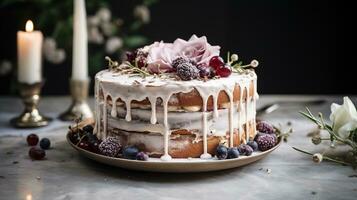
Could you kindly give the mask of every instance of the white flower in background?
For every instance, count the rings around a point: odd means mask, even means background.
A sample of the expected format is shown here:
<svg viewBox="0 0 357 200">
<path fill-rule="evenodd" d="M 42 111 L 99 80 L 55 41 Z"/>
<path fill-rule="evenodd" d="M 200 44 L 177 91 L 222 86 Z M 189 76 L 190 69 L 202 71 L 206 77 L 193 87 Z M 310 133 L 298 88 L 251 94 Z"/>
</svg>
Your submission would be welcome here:
<svg viewBox="0 0 357 200">
<path fill-rule="evenodd" d="M 55 50 L 57 45 L 55 40 L 53 39 L 55 38 L 47 37 L 44 39 L 43 46 L 43 50 L 46 57 L 46 53 L 50 52 Z"/>
<path fill-rule="evenodd" d="M 107 8 L 101 8 L 97 11 L 96 15 L 102 23 L 103 22 L 109 22 L 111 18 L 111 11 Z"/>
<path fill-rule="evenodd" d="M 150 11 L 147 6 L 143 5 L 139 5 L 134 8 L 134 16 L 144 23 L 146 24 L 150 22 Z"/>
<path fill-rule="evenodd" d="M 113 24 L 109 22 L 104 22 L 106 23 L 101 23 L 100 28 L 101 26 L 102 33 L 106 36 L 112 36 L 114 32 L 114 30 L 113 32 L 114 28 Z"/>
<path fill-rule="evenodd" d="M 46 59 L 48 61 L 55 64 L 59 64 L 63 62 L 66 58 L 66 54 L 64 50 L 65 49 L 59 49 L 58 50 L 56 41 L 52 38 L 50 37 L 46 37 L 43 44 L 43 50 L 44 56 Z"/>
<path fill-rule="evenodd" d="M 333 124 L 332 125 L 333 132 L 335 133 L 342 138 L 345 139 L 349 136 L 351 131 L 354 131 L 357 127 L 357 112 L 355 107 L 351 100 L 347 97 L 343 97 L 343 103 L 344 104 L 340 105 L 334 103 L 331 105 L 331 109 L 330 120 L 331 120 Z"/>
<path fill-rule="evenodd" d="M 12 69 L 12 65 L 10 61 L 6 60 L 3 60 L 0 64 L 0 76 L 4 76 L 10 73 Z"/>
<path fill-rule="evenodd" d="M 87 18 L 88 26 L 98 26 L 100 23 L 100 18 L 96 15 L 92 16 L 90 16 Z"/>
<path fill-rule="evenodd" d="M 123 46 L 123 42 L 121 38 L 117 37 L 111 37 L 107 40 L 105 48 L 107 53 L 110 54 L 114 53 L 115 52 Z"/>
<path fill-rule="evenodd" d="M 104 40 L 104 37 L 103 36 L 99 31 L 98 27 L 90 27 L 88 31 L 88 41 L 92 43 L 98 44 L 102 44 Z"/>
</svg>

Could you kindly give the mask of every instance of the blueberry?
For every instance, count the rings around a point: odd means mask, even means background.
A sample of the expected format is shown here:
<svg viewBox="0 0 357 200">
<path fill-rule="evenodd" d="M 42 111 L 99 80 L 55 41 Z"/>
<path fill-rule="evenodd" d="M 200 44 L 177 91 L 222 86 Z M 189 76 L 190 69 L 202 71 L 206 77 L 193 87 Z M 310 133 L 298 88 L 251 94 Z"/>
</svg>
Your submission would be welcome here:
<svg viewBox="0 0 357 200">
<path fill-rule="evenodd" d="M 250 141 L 246 144 L 248 145 L 254 150 L 252 151 L 257 151 L 258 149 L 258 145 L 256 141 Z"/>
<path fill-rule="evenodd" d="M 228 154 L 228 150 L 227 147 L 226 147 L 223 145 L 219 145 L 216 150 L 216 155 L 219 160 L 226 159 Z"/>
<path fill-rule="evenodd" d="M 42 149 L 46 149 L 45 150 L 50 148 L 51 143 L 49 139 L 47 138 L 42 138 L 40 141 L 40 146 Z"/>
<path fill-rule="evenodd" d="M 87 125 L 82 128 L 84 132 L 87 132 L 92 134 L 93 132 L 93 126 L 91 125 Z"/>
<path fill-rule="evenodd" d="M 238 158 L 240 154 L 237 148 L 238 147 L 233 147 L 228 149 L 227 158 L 228 159 Z"/>
<path fill-rule="evenodd" d="M 147 161 L 149 158 L 149 156 L 143 152 L 139 152 L 136 156 L 137 161 L 138 160 Z"/>
<path fill-rule="evenodd" d="M 136 159 L 136 157 L 139 152 L 138 148 L 137 148 L 134 146 L 130 146 L 126 147 L 123 151 L 123 157 L 127 159 Z"/>
</svg>

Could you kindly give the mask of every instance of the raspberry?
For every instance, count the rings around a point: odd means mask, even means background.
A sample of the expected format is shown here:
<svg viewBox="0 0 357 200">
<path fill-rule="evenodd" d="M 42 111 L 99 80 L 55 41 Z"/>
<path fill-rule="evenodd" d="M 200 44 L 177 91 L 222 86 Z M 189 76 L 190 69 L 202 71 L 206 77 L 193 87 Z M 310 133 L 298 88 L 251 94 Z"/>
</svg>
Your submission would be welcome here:
<svg viewBox="0 0 357 200">
<path fill-rule="evenodd" d="M 268 122 L 262 121 L 258 122 L 256 125 L 256 129 L 260 132 L 268 134 L 272 134 L 276 132 L 275 131 L 272 125 L 271 126 Z"/>
<path fill-rule="evenodd" d="M 195 66 L 190 63 L 182 63 L 177 66 L 177 73 L 180 78 L 185 81 L 196 79 L 198 76 L 199 78 L 199 71 Z"/>
<path fill-rule="evenodd" d="M 259 150 L 264 151 L 268 150 L 274 147 L 276 143 L 276 136 L 273 134 L 266 134 L 259 136 L 256 140 L 256 141 L 258 144 L 258 146 Z"/>
<path fill-rule="evenodd" d="M 114 137 L 108 137 L 100 143 L 99 147 L 98 147 L 101 154 L 112 157 L 116 157 L 120 151 L 122 147 L 120 143 L 119 139 L 118 139 Z"/>
</svg>

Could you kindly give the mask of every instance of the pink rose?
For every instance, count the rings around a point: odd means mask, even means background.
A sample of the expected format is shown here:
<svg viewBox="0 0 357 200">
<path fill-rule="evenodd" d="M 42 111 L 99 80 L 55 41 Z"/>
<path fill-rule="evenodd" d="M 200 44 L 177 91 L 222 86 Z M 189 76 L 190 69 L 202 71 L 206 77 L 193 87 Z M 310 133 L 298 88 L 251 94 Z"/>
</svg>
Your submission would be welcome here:
<svg viewBox="0 0 357 200">
<path fill-rule="evenodd" d="M 161 41 L 162 42 L 156 42 L 149 46 L 147 61 L 148 65 L 147 67 L 150 72 L 153 73 L 158 73 L 159 71 L 164 72 L 171 72 L 173 69 L 171 65 L 172 61 L 175 56 L 175 54 L 173 51 L 172 43 L 165 43 Z"/>
<path fill-rule="evenodd" d="M 187 41 L 181 39 L 177 39 L 172 43 L 156 42 L 148 47 L 148 64 L 147 69 L 152 73 L 158 73 L 159 71 L 164 72 L 171 72 L 175 69 L 171 66 L 172 61 L 178 57 L 184 57 L 190 59 L 194 61 L 198 64 L 208 65 L 210 59 L 214 56 L 219 56 L 220 50 L 220 46 L 211 46 L 207 41 L 207 37 L 203 36 L 199 38 L 195 35 L 192 35 L 190 39 Z"/>
<path fill-rule="evenodd" d="M 195 35 L 192 35 L 190 39 L 187 41 L 180 39 L 175 40 L 173 44 L 173 48 L 177 51 L 178 55 L 176 55 L 176 57 L 180 56 L 188 58 L 194 61 L 198 64 L 203 64 L 207 65 L 209 64 L 209 60 L 214 56 L 219 56 L 220 50 L 220 46 L 211 46 L 207 41 L 207 37 L 203 36 L 199 38 Z"/>
</svg>

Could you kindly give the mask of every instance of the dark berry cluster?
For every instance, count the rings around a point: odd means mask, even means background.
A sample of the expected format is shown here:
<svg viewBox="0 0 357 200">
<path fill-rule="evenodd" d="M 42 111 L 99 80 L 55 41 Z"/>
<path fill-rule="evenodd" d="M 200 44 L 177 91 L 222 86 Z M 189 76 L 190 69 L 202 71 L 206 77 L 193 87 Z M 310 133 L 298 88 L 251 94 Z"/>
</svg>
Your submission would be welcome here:
<svg viewBox="0 0 357 200">
<path fill-rule="evenodd" d="M 46 155 L 45 149 L 46 150 L 48 150 L 50 148 L 51 144 L 50 140 L 47 138 L 42 138 L 40 141 L 37 134 L 31 133 L 33 134 L 29 134 L 26 139 L 28 145 L 32 147 L 29 150 L 29 155 L 31 159 L 36 160 L 43 160 Z M 38 142 L 40 147 L 36 146 L 38 145 Z"/>
<path fill-rule="evenodd" d="M 123 148 L 122 144 L 119 138 L 115 137 L 108 137 L 102 141 L 97 138 L 95 134 L 93 134 L 93 128 L 90 124 L 80 129 L 72 129 L 72 133 L 70 136 L 70 140 L 80 148 L 89 151 L 110 157 L 120 157 L 128 159 L 137 160 L 141 160 L 145 161 L 149 159 L 149 157 L 146 153 L 139 150 L 136 146 L 128 146 Z"/>
<path fill-rule="evenodd" d="M 258 132 L 254 139 L 249 141 L 245 144 L 242 144 L 237 147 L 231 147 L 229 148 L 223 145 L 219 145 L 216 150 L 216 157 L 221 160 L 224 159 L 228 159 L 237 158 L 241 155 L 250 156 L 253 152 L 258 150 L 263 151 L 269 150 L 275 146 L 277 142 L 277 138 L 273 126 L 266 122 L 258 122 L 257 127 L 259 126 L 260 127 L 259 131 L 265 130 L 264 131 L 266 132 Z"/>
<path fill-rule="evenodd" d="M 231 67 L 224 63 L 223 59 L 221 57 L 217 56 L 213 56 L 210 60 L 208 66 L 204 64 L 200 64 L 198 65 L 192 60 L 183 57 L 179 57 L 172 61 L 171 66 L 176 70 L 177 74 L 181 79 L 186 81 L 196 79 L 200 77 L 201 78 L 208 79 L 212 78 L 216 76 L 223 77 L 227 77 L 232 73 L 231 68 Z"/>
<path fill-rule="evenodd" d="M 127 60 L 129 62 L 133 65 L 138 67 L 141 68 L 145 67 L 147 63 L 147 60 L 148 52 L 141 48 L 140 48 L 132 52 L 129 52 L 131 51 L 126 52 Z"/>
</svg>

